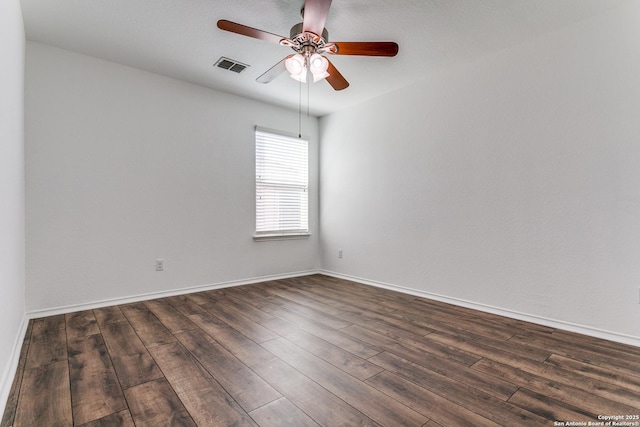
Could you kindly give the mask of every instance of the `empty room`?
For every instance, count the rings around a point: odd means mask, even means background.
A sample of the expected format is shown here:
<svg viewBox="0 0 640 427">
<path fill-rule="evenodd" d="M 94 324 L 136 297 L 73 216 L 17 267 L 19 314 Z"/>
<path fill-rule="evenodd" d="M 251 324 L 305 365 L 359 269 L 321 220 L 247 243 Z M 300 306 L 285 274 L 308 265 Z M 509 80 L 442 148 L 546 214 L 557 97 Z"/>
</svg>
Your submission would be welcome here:
<svg viewBox="0 0 640 427">
<path fill-rule="evenodd" d="M 636 0 L 189 0 L 51 0 L 3 0 L 0 5 L 0 427 L 69 426 L 640 426 L 640 2 Z"/>
</svg>

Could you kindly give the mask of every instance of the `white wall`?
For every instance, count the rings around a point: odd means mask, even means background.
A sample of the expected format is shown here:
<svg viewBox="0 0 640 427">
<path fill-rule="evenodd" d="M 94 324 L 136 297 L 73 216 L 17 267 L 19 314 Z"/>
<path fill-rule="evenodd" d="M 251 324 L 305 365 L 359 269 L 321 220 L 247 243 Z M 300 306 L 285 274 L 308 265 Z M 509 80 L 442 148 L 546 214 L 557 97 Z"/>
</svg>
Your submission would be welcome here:
<svg viewBox="0 0 640 427">
<path fill-rule="evenodd" d="M 25 242 L 24 209 L 25 188 L 24 183 L 24 138 L 23 125 L 24 103 L 24 72 L 25 36 L 19 0 L 7 0 L 0 3 L 0 249 L 0 415 L 3 412 L 16 365 L 22 337 L 21 324 L 25 316 Z"/>
<path fill-rule="evenodd" d="M 622 8 L 483 59 L 447 70 L 428 70 L 424 82 L 321 119 L 321 225 L 324 269 L 334 273 L 456 299 L 462 302 L 536 318 L 598 335 L 612 333 L 614 338 L 640 344 L 640 25 L 640 2 L 630 2 Z M 344 249 L 344 259 L 337 259 L 337 249 Z"/>
<path fill-rule="evenodd" d="M 26 68 L 26 134 L 27 311 L 34 311 L 87 304 L 147 294 L 314 270 L 319 267 L 318 220 L 314 213 L 310 218 L 312 238 L 301 240 L 254 242 L 254 126 L 298 132 L 297 113 L 112 63 L 28 41 Z M 304 118 L 303 133 L 310 136 L 310 212 L 317 212 L 318 119 Z M 165 259 L 165 272 L 155 272 L 154 260 Z"/>
</svg>

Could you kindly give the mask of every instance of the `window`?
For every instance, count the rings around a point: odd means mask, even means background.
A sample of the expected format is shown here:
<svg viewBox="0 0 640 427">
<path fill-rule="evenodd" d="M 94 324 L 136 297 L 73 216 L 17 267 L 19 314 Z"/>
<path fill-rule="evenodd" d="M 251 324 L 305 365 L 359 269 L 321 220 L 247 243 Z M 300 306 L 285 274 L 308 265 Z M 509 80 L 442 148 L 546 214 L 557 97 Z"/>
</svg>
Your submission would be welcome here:
<svg viewBox="0 0 640 427">
<path fill-rule="evenodd" d="M 308 141 L 303 139 L 269 131 L 261 128 L 256 128 L 255 136 L 256 152 L 256 238 L 265 237 L 279 237 L 309 235 L 308 218 Z"/>
</svg>

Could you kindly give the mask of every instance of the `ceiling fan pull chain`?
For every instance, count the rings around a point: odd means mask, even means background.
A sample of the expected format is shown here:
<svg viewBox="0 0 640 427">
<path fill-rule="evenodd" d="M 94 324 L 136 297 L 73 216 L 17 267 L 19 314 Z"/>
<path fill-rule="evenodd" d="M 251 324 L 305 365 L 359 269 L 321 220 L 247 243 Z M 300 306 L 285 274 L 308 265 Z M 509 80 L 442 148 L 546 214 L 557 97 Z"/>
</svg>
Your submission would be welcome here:
<svg viewBox="0 0 640 427">
<path fill-rule="evenodd" d="M 301 106 L 302 100 L 302 83 L 303 82 L 299 81 L 299 138 L 301 138 L 301 118 L 302 114 L 301 112 L 302 104 Z"/>
<path fill-rule="evenodd" d="M 310 84 L 307 84 L 307 117 L 311 116 L 310 115 Z"/>
</svg>

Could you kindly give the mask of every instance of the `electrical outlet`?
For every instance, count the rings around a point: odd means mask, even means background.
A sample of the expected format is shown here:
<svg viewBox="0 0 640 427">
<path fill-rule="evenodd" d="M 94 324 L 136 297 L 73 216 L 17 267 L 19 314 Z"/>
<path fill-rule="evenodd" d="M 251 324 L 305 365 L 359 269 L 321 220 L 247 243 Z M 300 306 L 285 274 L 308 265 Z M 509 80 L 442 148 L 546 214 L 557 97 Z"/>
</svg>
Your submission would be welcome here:
<svg viewBox="0 0 640 427">
<path fill-rule="evenodd" d="M 343 251 L 344 250 L 340 249 L 338 251 L 338 258 L 341 259 L 343 258 Z"/>
<path fill-rule="evenodd" d="M 162 259 L 157 259 L 155 262 L 155 270 L 158 271 L 164 271 L 164 260 Z"/>
</svg>

